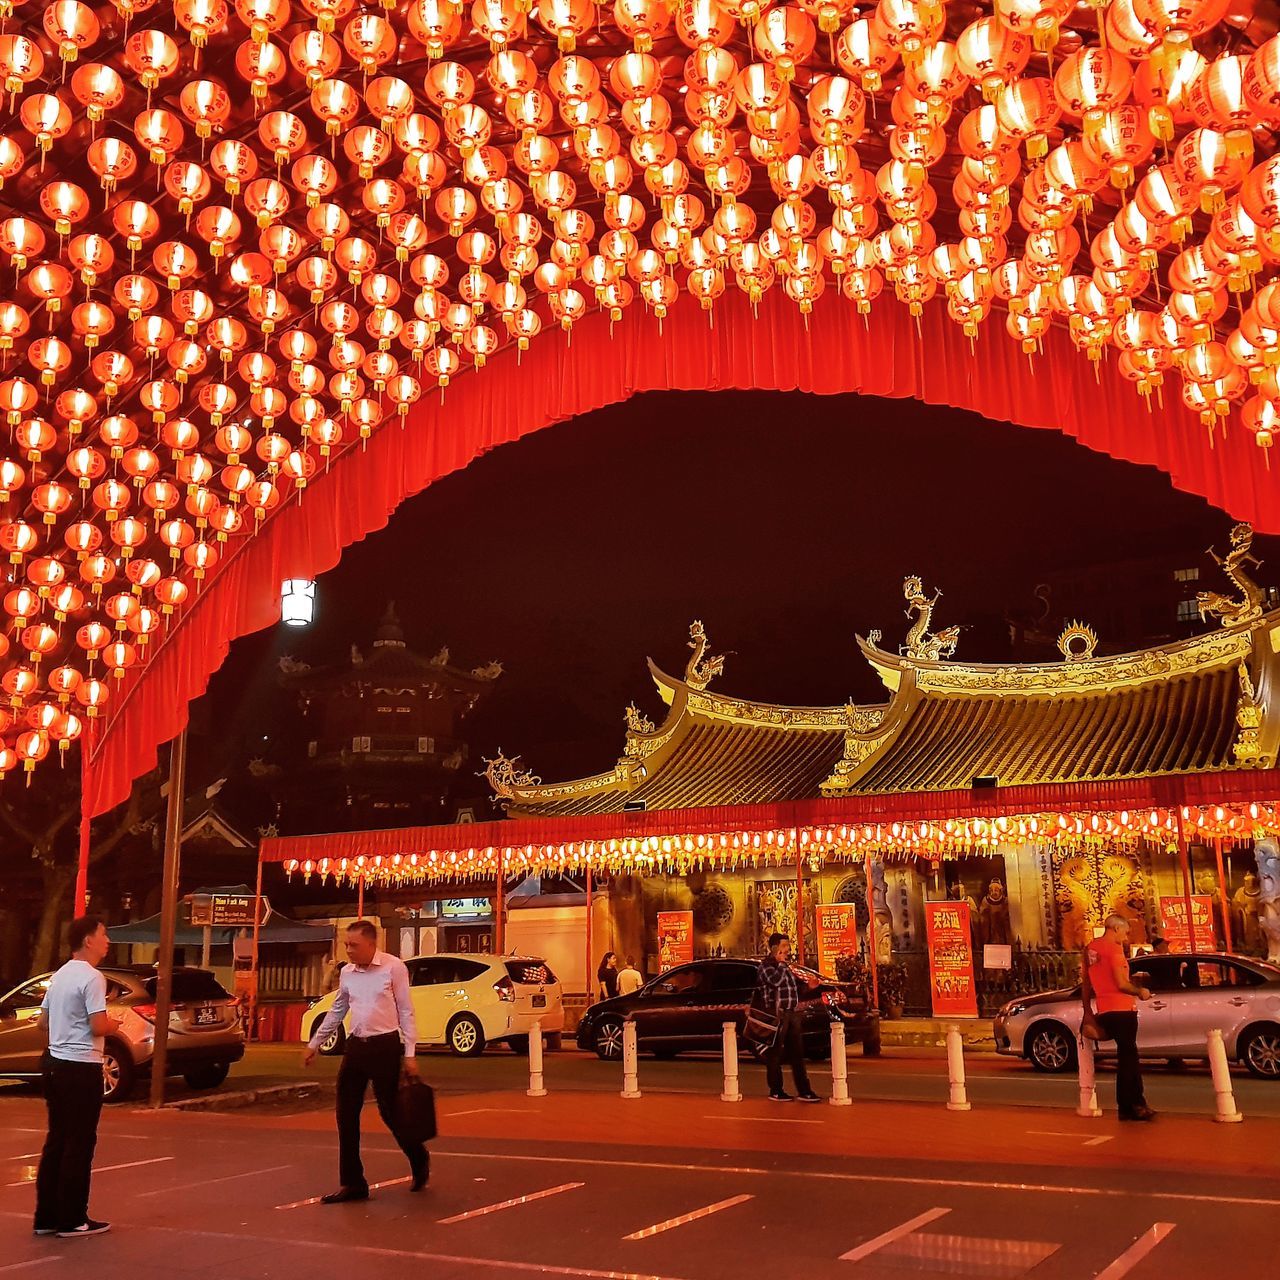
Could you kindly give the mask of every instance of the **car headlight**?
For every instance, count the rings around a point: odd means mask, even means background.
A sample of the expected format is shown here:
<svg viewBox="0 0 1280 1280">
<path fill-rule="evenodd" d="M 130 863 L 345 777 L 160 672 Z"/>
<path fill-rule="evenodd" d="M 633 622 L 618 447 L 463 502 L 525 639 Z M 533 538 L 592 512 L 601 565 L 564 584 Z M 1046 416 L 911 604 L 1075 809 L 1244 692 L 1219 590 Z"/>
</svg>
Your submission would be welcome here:
<svg viewBox="0 0 1280 1280">
<path fill-rule="evenodd" d="M 1027 1007 L 1024 1003 L 1019 1003 L 1015 1002 L 1004 1007 L 1001 1011 L 1001 1015 L 1005 1017 L 1015 1017 L 1025 1012 Z"/>
</svg>

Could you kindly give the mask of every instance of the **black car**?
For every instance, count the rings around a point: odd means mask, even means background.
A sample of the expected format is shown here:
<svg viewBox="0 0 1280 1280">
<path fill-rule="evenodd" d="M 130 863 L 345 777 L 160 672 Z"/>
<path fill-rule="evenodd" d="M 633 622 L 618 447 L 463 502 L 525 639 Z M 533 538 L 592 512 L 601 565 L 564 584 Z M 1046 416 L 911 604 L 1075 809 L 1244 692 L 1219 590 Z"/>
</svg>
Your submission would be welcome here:
<svg viewBox="0 0 1280 1280">
<path fill-rule="evenodd" d="M 612 998 L 590 1006 L 579 1024 L 576 1041 L 581 1049 L 595 1051 L 601 1058 L 616 1059 L 622 1055 L 623 1022 L 630 1018 L 636 1024 L 638 1048 L 666 1058 L 683 1051 L 720 1049 L 723 1023 L 732 1019 L 740 1035 L 757 982 L 761 962 L 756 959 L 706 959 L 675 968 L 650 981 L 631 995 Z M 865 1054 L 877 1054 L 880 1049 L 879 1014 L 869 1011 L 866 996 L 856 985 L 840 983 L 813 973 L 819 980 L 816 997 L 803 1002 L 805 1054 L 816 1059 L 830 1054 L 830 1026 L 835 1019 L 843 1020 L 848 1043 L 861 1043 Z M 797 969 L 804 976 L 813 971 Z"/>
</svg>

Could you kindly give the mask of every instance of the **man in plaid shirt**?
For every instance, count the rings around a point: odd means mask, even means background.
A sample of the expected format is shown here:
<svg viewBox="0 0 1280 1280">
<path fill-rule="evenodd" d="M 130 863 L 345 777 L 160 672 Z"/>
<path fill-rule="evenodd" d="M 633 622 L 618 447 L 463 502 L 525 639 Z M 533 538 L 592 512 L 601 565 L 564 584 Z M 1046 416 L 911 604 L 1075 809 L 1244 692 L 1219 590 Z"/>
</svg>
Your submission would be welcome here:
<svg viewBox="0 0 1280 1280">
<path fill-rule="evenodd" d="M 802 1002 L 813 997 L 818 983 L 810 976 L 805 984 L 790 966 L 791 944 L 786 934 L 774 933 L 769 938 L 769 954 L 761 964 L 755 1001 L 764 1010 L 778 1018 L 777 1032 L 766 1052 L 767 1077 L 771 1100 L 791 1102 L 794 1098 L 783 1090 L 782 1065 L 784 1055 L 790 1064 L 799 1100 L 817 1103 L 820 1099 L 810 1086 L 804 1059 Z"/>
</svg>

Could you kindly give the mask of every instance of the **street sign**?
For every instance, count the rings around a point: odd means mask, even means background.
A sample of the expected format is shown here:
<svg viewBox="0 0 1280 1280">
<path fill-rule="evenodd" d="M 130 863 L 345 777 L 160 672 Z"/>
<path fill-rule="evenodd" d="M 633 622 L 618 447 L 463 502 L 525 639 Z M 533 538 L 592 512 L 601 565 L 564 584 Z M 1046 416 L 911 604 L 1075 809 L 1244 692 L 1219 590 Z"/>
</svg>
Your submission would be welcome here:
<svg viewBox="0 0 1280 1280">
<path fill-rule="evenodd" d="M 259 909 L 260 898 L 252 894 L 190 894 L 190 924 L 195 927 L 215 927 L 252 926 Z"/>
</svg>

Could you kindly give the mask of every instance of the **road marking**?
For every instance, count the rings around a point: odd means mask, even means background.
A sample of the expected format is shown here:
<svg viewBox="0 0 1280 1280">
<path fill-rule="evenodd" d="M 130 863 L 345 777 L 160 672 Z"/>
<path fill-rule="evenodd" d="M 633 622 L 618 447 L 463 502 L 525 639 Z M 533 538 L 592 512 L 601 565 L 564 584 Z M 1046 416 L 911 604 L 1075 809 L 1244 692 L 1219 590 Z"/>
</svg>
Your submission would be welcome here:
<svg viewBox="0 0 1280 1280">
<path fill-rule="evenodd" d="M 175 1160 L 174 1156 L 165 1156 L 105 1166 L 96 1166 L 91 1170 L 94 1175 L 117 1170 L 144 1166 Z M 36 1180 L 34 1175 L 8 1184 L 9 1187 L 19 1187 L 32 1184 Z"/>
<path fill-rule="evenodd" d="M 948 1214 L 951 1209 L 935 1207 L 871 1239 L 841 1255 L 839 1260 L 848 1261 L 858 1261 L 911 1234 L 919 1228 Z"/>
<path fill-rule="evenodd" d="M 785 1117 L 760 1117 L 741 1115 L 715 1114 L 702 1117 L 706 1119 L 722 1121 L 769 1123 L 781 1123 L 820 1124 L 824 1122 L 816 1119 L 811 1120 Z"/>
<path fill-rule="evenodd" d="M 1065 1131 L 1027 1131 L 1029 1136 L 1053 1136 L 1069 1138 L 1081 1141 L 1083 1146 L 1097 1146 L 1112 1140 L 1114 1135 L 1101 1135 L 1093 1137 L 1084 1138 L 1082 1134 Z"/>
<path fill-rule="evenodd" d="M 581 1187 L 586 1184 L 580 1182 L 571 1182 L 468 1211 L 438 1220 L 441 1225 L 447 1225 L 505 1210 L 543 1199 Z"/>
<path fill-rule="evenodd" d="M 1113 1140 L 1114 1135 L 1101 1135 L 1091 1138 L 1085 1141 L 1084 1146 L 1097 1146 Z"/>
<path fill-rule="evenodd" d="M 159 1188 L 139 1193 L 139 1197 L 156 1196 L 176 1193 L 221 1183 L 285 1170 L 293 1167 L 287 1164 L 263 1169 L 253 1170 L 174 1186 Z"/>
<path fill-rule="evenodd" d="M 658 1223 L 622 1237 L 623 1241 L 636 1241 L 649 1238 L 751 1200 L 755 1198 L 750 1194 L 741 1194 L 703 1207 L 686 1214 Z"/>
<path fill-rule="evenodd" d="M 909 1265 L 923 1263 L 944 1264 L 940 1269 L 983 1276 L 993 1280 L 997 1277 L 1021 1277 L 1062 1248 L 1056 1243 L 934 1233 L 912 1235 L 891 1243 L 885 1251 L 885 1261 L 890 1265 Z"/>
<path fill-rule="evenodd" d="M 0 1273 L 6 1273 L 41 1265 L 58 1260 L 63 1256 L 54 1254 L 15 1263 L 0 1265 Z"/>
<path fill-rule="evenodd" d="M 481 1107 L 453 1112 L 441 1112 L 442 1118 L 449 1118 L 486 1113 L 521 1114 L 531 1113 L 529 1108 L 511 1108 Z"/>
<path fill-rule="evenodd" d="M 320 1203 L 326 1193 L 275 1206 L 279 1210 L 288 1210 Z M 412 1181 L 412 1175 L 406 1175 L 398 1178 L 373 1183 L 369 1185 L 369 1193 L 390 1186 L 400 1185 Z"/>
<path fill-rule="evenodd" d="M 599 1158 L 455 1151 L 440 1151 L 437 1158 L 527 1162 L 590 1167 L 648 1169 L 670 1171 L 800 1178 L 847 1182 L 969 1190 L 990 1190 L 1097 1197 L 1152 1198 L 1160 1200 L 1280 1209 L 1280 1198 L 1226 1196 L 1156 1190 L 1141 1190 L 963 1179 L 929 1178 L 906 1175 L 867 1174 L 827 1171 L 772 1169 L 760 1167 L 695 1164 L 657 1161 L 634 1161 Z"/>
<path fill-rule="evenodd" d="M 1118 1280 L 1131 1272 L 1136 1265 L 1148 1255 L 1174 1230 L 1175 1224 L 1167 1223 L 1156 1223 L 1141 1236 L 1123 1253 L 1097 1275 L 1096 1280 Z"/>
<path fill-rule="evenodd" d="M 3 1157 L 6 1160 L 16 1160 L 33 1159 L 39 1156 L 42 1152 L 35 1152 L 12 1155 Z"/>
</svg>

